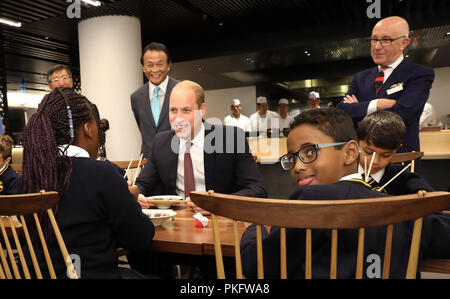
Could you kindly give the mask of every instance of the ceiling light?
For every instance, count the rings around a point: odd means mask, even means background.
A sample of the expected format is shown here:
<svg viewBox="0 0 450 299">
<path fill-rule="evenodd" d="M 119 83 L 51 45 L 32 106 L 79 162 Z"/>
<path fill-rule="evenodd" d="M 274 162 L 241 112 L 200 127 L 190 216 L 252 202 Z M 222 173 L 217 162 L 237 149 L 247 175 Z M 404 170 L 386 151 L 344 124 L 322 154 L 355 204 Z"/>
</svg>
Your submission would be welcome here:
<svg viewBox="0 0 450 299">
<path fill-rule="evenodd" d="M 444 35 L 444 39 L 449 39 L 450 37 L 450 32 L 448 32 Z"/>
<path fill-rule="evenodd" d="M 96 6 L 100 6 L 101 4 L 101 2 L 100 1 L 92 0 L 81 0 L 84 2 L 91 5 Z"/>
<path fill-rule="evenodd" d="M 11 20 L 3 18 L 0 18 L 0 23 L 1 23 L 11 26 L 17 27 L 21 27 L 22 25 L 22 23 L 20 22 L 18 22 Z"/>
</svg>

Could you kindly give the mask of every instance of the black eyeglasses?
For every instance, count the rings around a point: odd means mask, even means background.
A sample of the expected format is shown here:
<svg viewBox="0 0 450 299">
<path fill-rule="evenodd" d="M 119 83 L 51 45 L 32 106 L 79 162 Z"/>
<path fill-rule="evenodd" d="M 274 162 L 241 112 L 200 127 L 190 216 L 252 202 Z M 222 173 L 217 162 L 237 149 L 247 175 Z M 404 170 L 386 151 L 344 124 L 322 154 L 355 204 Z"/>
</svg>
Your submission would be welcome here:
<svg viewBox="0 0 450 299">
<path fill-rule="evenodd" d="M 282 156 L 280 160 L 281 165 L 284 170 L 288 170 L 292 169 L 295 165 L 297 156 L 302 162 L 306 164 L 314 162 L 318 156 L 318 149 L 323 148 L 342 145 L 346 144 L 348 142 L 335 142 L 337 143 L 315 144 L 307 145 L 302 147 L 295 153 L 288 153 Z"/>
<path fill-rule="evenodd" d="M 394 38 L 395 39 L 385 38 L 381 39 L 371 38 L 368 39 L 371 46 L 376 46 L 376 45 L 379 41 L 383 47 L 386 47 L 391 45 L 393 41 L 403 38 L 406 38 L 406 36 L 400 36 L 402 37 Z"/>
</svg>

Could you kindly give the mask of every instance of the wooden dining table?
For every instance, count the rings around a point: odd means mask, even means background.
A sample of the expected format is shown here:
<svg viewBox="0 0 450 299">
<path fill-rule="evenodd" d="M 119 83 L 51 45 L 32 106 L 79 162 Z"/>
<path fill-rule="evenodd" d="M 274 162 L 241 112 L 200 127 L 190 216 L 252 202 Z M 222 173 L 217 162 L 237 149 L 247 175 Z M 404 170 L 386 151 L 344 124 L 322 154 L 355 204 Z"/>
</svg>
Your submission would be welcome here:
<svg viewBox="0 0 450 299">
<path fill-rule="evenodd" d="M 152 250 L 163 252 L 184 254 L 197 255 L 214 255 L 214 244 L 211 221 L 209 221 L 206 227 L 196 227 L 195 223 L 194 212 L 184 204 L 178 204 L 171 207 L 178 214 L 155 228 L 155 235 L 152 244 Z M 234 244 L 233 221 L 223 217 L 218 217 L 218 221 L 220 230 L 220 237 L 222 245 L 222 252 L 224 256 L 234 256 Z M 238 228 L 239 240 L 245 229 L 245 224 L 242 222 L 238 222 Z"/>
</svg>

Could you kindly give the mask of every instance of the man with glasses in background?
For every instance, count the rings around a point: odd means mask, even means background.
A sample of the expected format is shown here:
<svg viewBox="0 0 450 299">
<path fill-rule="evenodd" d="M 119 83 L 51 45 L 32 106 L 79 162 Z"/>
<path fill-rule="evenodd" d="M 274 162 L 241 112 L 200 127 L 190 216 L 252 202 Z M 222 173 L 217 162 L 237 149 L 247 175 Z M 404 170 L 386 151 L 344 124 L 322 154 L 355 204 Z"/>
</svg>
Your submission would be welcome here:
<svg viewBox="0 0 450 299">
<path fill-rule="evenodd" d="M 371 56 L 376 66 L 358 73 L 353 78 L 348 91 L 337 107 L 347 112 L 352 118 L 355 123 L 360 121 L 367 115 L 380 110 L 386 110 L 394 112 L 401 116 L 406 126 L 406 133 L 403 145 L 398 152 L 420 151 L 419 132 L 419 120 L 425 104 L 428 99 L 430 89 L 434 80 L 434 72 L 431 68 L 411 63 L 404 59 L 403 52 L 411 42 L 409 35 L 409 26 L 406 20 L 400 17 L 394 16 L 380 20 L 374 27 L 369 41 L 371 46 Z"/>
<path fill-rule="evenodd" d="M 51 92 L 52 91 L 57 87 L 66 87 L 73 88 L 73 84 L 72 73 L 68 67 L 63 65 L 56 65 L 47 72 L 48 86 Z"/>
</svg>

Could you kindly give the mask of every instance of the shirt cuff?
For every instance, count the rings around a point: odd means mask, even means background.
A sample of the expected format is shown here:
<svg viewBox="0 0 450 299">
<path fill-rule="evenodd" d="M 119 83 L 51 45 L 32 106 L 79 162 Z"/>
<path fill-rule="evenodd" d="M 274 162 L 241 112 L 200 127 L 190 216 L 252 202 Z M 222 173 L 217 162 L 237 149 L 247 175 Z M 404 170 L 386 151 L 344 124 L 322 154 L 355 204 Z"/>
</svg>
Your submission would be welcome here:
<svg viewBox="0 0 450 299">
<path fill-rule="evenodd" d="M 375 100 L 371 100 L 368 106 L 367 113 L 367 115 L 371 114 L 377 111 L 377 104 L 378 100 L 376 98 Z"/>
</svg>

